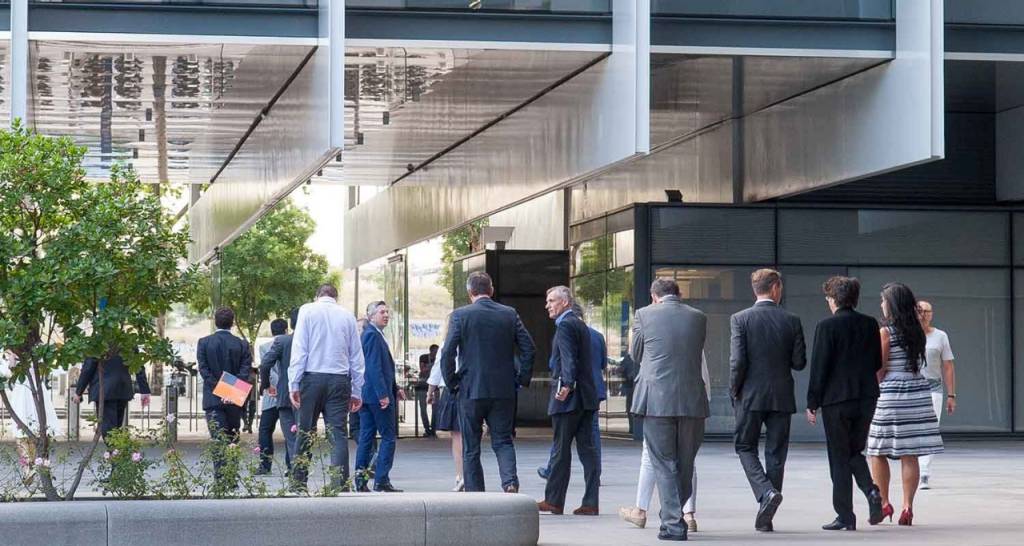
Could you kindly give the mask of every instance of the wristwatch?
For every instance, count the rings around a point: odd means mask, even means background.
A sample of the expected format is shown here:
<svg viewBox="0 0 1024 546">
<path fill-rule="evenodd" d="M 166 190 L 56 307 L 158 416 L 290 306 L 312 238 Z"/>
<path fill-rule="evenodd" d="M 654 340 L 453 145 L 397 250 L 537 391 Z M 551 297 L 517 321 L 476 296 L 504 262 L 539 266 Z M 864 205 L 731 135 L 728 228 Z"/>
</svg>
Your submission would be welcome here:
<svg viewBox="0 0 1024 546">
<path fill-rule="evenodd" d="M 947 394 L 947 398 L 950 398 L 955 399 L 957 397 L 956 394 Z"/>
</svg>

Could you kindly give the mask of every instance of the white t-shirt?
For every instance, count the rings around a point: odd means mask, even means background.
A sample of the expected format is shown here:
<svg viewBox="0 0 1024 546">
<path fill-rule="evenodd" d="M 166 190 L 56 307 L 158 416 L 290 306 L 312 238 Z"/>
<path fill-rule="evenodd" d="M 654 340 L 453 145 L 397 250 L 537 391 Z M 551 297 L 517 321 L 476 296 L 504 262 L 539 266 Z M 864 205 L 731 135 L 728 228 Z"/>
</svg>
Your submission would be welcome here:
<svg viewBox="0 0 1024 546">
<path fill-rule="evenodd" d="M 955 359 L 946 333 L 939 329 L 933 328 L 932 332 L 926 335 L 926 355 L 927 365 L 922 371 L 922 375 L 929 380 L 933 391 L 942 392 L 942 363 L 945 361 L 951 361 Z"/>
</svg>

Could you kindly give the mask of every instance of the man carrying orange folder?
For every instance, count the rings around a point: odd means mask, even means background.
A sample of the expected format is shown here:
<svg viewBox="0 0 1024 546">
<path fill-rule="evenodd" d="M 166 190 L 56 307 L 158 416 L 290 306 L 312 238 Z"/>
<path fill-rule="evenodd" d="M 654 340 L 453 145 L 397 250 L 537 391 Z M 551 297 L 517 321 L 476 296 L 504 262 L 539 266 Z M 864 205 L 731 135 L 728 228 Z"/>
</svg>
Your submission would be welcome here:
<svg viewBox="0 0 1024 546">
<path fill-rule="evenodd" d="M 238 438 L 242 412 L 242 406 L 251 387 L 247 382 L 240 380 L 237 376 L 247 375 L 252 365 L 252 356 L 248 342 L 230 333 L 234 320 L 234 314 L 231 308 L 221 307 L 216 310 L 214 318 L 217 331 L 213 334 L 200 339 L 197 346 L 197 357 L 199 372 L 203 380 L 203 407 L 212 439 L 225 438 L 230 442 L 237 442 Z M 221 461 L 214 459 L 215 477 L 220 477 Z"/>
</svg>

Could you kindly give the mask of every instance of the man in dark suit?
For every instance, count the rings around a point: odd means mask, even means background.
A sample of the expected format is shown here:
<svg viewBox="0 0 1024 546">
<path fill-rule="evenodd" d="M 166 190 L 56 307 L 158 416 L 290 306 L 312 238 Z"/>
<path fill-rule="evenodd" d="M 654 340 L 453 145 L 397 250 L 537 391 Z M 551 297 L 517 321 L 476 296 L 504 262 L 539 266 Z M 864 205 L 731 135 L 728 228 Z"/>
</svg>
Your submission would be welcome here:
<svg viewBox="0 0 1024 546">
<path fill-rule="evenodd" d="M 216 333 L 199 339 L 197 347 L 198 370 L 203 380 L 203 407 L 212 439 L 225 439 L 229 442 L 237 442 L 242 412 L 242 408 L 227 402 L 214 395 L 213 391 L 225 371 L 243 379 L 252 366 L 252 355 L 249 344 L 244 339 L 234 336 L 230 330 L 233 326 L 234 316 L 233 310 L 225 306 L 215 310 Z M 215 462 L 215 473 L 219 475 L 219 469 L 222 463 L 218 458 Z"/>
<path fill-rule="evenodd" d="M 384 301 L 376 301 L 369 304 L 366 312 L 369 323 L 360 335 L 365 365 L 362 399 L 366 401 L 359 410 L 360 427 L 357 451 L 355 480 L 358 491 L 369 492 L 364 473 L 370 466 L 374 438 L 379 432 L 380 440 L 374 471 L 374 492 L 402 492 L 391 484 L 389 475 L 393 462 L 397 437 L 396 407 L 397 399 L 404 399 L 404 393 L 396 388 L 395 364 L 383 332 L 390 320 L 390 311 Z"/>
<path fill-rule="evenodd" d="M 807 419 L 810 424 L 816 424 L 816 413 L 820 408 L 824 424 L 830 472 L 833 485 L 833 505 L 837 515 L 834 521 L 822 527 L 826 530 L 856 530 L 856 519 L 853 511 L 852 484 L 854 479 L 867 498 L 869 506 L 869 524 L 878 524 L 883 516 L 880 491 L 873 481 L 863 453 L 879 393 L 877 373 L 882 367 L 881 342 L 877 320 L 855 311 L 858 302 L 860 285 L 856 278 L 836 276 L 825 282 L 823 288 L 827 303 L 833 316 L 821 321 L 816 328 L 812 353 L 812 366 L 807 398 Z"/>
<path fill-rule="evenodd" d="M 260 385 L 267 385 L 267 394 L 277 398 L 277 416 L 284 438 L 286 457 L 286 465 L 291 471 L 291 462 L 295 455 L 295 443 L 296 433 L 293 429 L 297 424 L 295 412 L 289 400 L 288 377 L 293 334 L 283 333 L 275 337 L 268 351 L 261 356 L 260 373 Z M 290 314 L 290 325 L 293 332 L 296 324 L 298 309 L 293 309 Z M 277 383 L 271 382 L 271 370 L 277 367 Z"/>
<path fill-rule="evenodd" d="M 806 365 L 806 350 L 801 320 L 780 306 L 783 290 L 782 276 L 773 269 L 759 269 L 751 274 L 751 285 L 756 298 L 755 305 L 731 316 L 730 393 L 734 403 L 736 421 L 735 448 L 759 506 L 755 522 L 755 530 L 766 532 L 774 531 L 772 520 L 782 499 L 784 468 L 788 452 L 791 417 L 796 411 L 792 370 L 803 370 Z M 765 464 L 763 468 L 759 457 L 759 442 L 762 426 L 766 429 Z"/>
<path fill-rule="evenodd" d="M 279 371 L 281 366 L 277 361 L 269 362 L 268 356 L 279 336 L 286 335 L 288 324 L 286 320 L 279 318 L 271 321 L 270 327 L 274 339 L 259 346 L 260 357 L 259 378 L 259 387 L 261 394 L 261 412 L 259 422 L 260 469 L 256 473 L 262 475 L 271 474 L 274 451 L 273 435 L 277 424 L 280 419 L 280 410 L 281 398 L 277 389 L 280 379 Z M 285 464 L 290 470 L 291 464 L 291 454 L 289 450 L 286 431 L 285 452 Z M 290 407 L 286 396 L 284 402 Z"/>
<path fill-rule="evenodd" d="M 571 471 L 571 450 L 574 440 L 584 469 L 585 491 L 581 506 L 574 511 L 574 515 L 598 515 L 599 474 L 598 469 L 599 460 L 592 427 L 595 413 L 599 406 L 598 394 L 592 368 L 593 362 L 590 354 L 591 336 L 589 328 L 572 310 L 572 296 L 568 287 L 556 286 L 547 291 L 545 308 L 556 324 L 551 356 L 552 384 L 548 412 L 552 419 L 554 449 L 543 501 L 538 502 L 538 511 L 562 514 Z"/>
<path fill-rule="evenodd" d="M 96 358 L 86 358 L 73 397 L 77 404 L 81 402 L 82 395 L 87 387 L 89 391 L 89 402 L 96 404 L 96 412 L 99 414 L 100 380 L 103 382 L 103 407 L 100 425 L 100 432 L 104 439 L 110 430 L 121 427 L 124 423 L 129 403 L 135 396 L 131 375 L 120 355 L 115 355 L 103 363 L 102 380 L 98 372 L 99 362 Z M 149 406 L 151 393 L 144 369 L 140 369 L 135 375 L 135 381 L 142 398 L 143 406 Z"/>
<path fill-rule="evenodd" d="M 683 520 L 683 504 L 692 494 L 694 461 L 703 439 L 705 420 L 709 415 L 709 404 L 702 375 L 702 357 L 707 328 L 707 318 L 704 313 L 681 302 L 679 286 L 674 280 L 659 278 L 652 283 L 650 291 L 653 304 L 637 310 L 634 321 L 631 348 L 632 358 L 639 366 L 631 412 L 643 418 L 643 432 L 655 474 L 661 505 L 660 515 L 662 525 L 658 536 L 660 540 L 687 541 L 687 525 Z"/>
<path fill-rule="evenodd" d="M 439 346 L 433 343 L 429 348 L 429 353 L 420 355 L 419 360 L 418 380 L 415 385 L 415 395 L 421 421 L 423 425 L 425 437 L 435 437 L 436 434 L 431 424 L 430 416 L 428 412 L 427 394 L 428 388 L 427 379 L 429 378 L 431 369 L 435 363 Z"/>
<path fill-rule="evenodd" d="M 514 421 L 517 385 L 528 387 L 531 378 L 535 346 L 515 309 L 493 302 L 493 282 L 485 272 L 473 272 L 468 278 L 466 287 L 473 303 L 455 310 L 451 315 L 441 357 L 442 370 L 446 386 L 455 392 L 458 400 L 458 417 L 463 439 L 464 478 L 466 491 L 485 491 L 483 471 L 480 461 L 480 447 L 483 422 L 487 422 L 499 468 L 503 491 L 518 493 L 519 483 L 516 468 L 516 456 L 512 433 Z M 459 359 L 459 370 L 456 374 L 456 355 Z M 517 369 L 516 351 L 520 363 Z"/>
</svg>

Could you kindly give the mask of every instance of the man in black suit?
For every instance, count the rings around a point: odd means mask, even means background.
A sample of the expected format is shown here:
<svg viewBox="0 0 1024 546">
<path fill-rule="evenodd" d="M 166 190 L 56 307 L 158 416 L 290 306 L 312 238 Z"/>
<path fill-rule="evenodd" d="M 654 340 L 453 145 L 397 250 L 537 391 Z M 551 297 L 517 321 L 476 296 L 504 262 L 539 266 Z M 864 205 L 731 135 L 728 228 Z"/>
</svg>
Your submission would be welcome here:
<svg viewBox="0 0 1024 546">
<path fill-rule="evenodd" d="M 439 346 L 436 344 L 430 344 L 428 354 L 420 355 L 419 360 L 418 380 L 415 385 L 415 394 L 421 422 L 423 423 L 425 437 L 437 437 L 430 420 L 430 417 L 428 413 L 427 394 L 428 387 L 427 380 L 429 378 L 431 369 L 435 363 Z"/>
<path fill-rule="evenodd" d="M 821 321 L 816 328 L 812 353 L 812 366 L 807 398 L 807 421 L 816 425 L 816 412 L 820 409 L 823 418 L 831 477 L 833 484 L 833 505 L 838 518 L 822 527 L 826 530 L 856 530 L 856 521 L 853 510 L 852 485 L 853 478 L 867 497 L 869 508 L 869 523 L 873 525 L 882 520 L 882 503 L 879 490 L 872 480 L 868 466 L 862 452 L 865 447 L 879 392 L 877 373 L 882 367 L 881 343 L 878 324 L 874 318 L 854 311 L 858 302 L 860 285 L 856 278 L 836 276 L 825 282 L 823 288 L 827 303 L 833 316 Z"/>
<path fill-rule="evenodd" d="M 283 333 L 275 337 L 268 351 L 262 356 L 259 370 L 260 374 L 260 385 L 267 385 L 267 394 L 277 398 L 277 416 L 284 438 L 287 468 L 291 471 L 291 461 L 295 455 L 295 443 L 296 433 L 293 429 L 297 422 L 294 409 L 289 399 L 288 376 L 288 370 L 290 362 L 293 334 Z M 293 309 L 290 314 L 290 325 L 293 332 L 296 324 L 298 309 Z M 271 370 L 277 366 L 277 384 L 271 382 Z"/>
<path fill-rule="evenodd" d="M 103 407 L 100 425 L 100 432 L 104 439 L 110 430 L 121 427 L 124 423 L 129 403 L 135 396 L 131 375 L 120 355 L 115 355 L 103 363 L 102 381 L 103 385 Z M 86 358 L 73 397 L 76 403 L 80 403 L 82 395 L 88 386 L 89 402 L 96 404 L 96 412 L 99 413 L 100 384 L 99 361 L 95 358 Z M 135 375 L 135 381 L 142 398 L 143 406 L 149 406 L 151 392 L 143 367 Z"/>
<path fill-rule="evenodd" d="M 735 448 L 759 506 L 754 528 L 763 532 L 773 531 L 773 518 L 782 498 L 784 468 L 788 452 L 791 417 L 796 411 L 792 370 L 801 371 L 806 365 L 806 349 L 800 318 L 780 307 L 783 290 L 782 276 L 773 269 L 759 269 L 751 274 L 751 285 L 756 298 L 755 305 L 731 316 L 730 392 L 736 413 Z M 762 426 L 766 429 L 765 464 L 763 468 L 759 457 L 759 442 Z"/>
<path fill-rule="evenodd" d="M 574 511 L 575 515 L 598 515 L 599 459 L 593 430 L 594 414 L 599 406 L 597 387 L 594 380 L 593 364 L 590 352 L 591 334 L 586 324 L 573 312 L 571 291 L 567 286 L 556 286 L 547 291 L 545 308 L 556 324 L 551 357 L 552 383 L 548 412 L 552 419 L 554 448 L 543 501 L 538 502 L 538 511 L 562 514 L 571 471 L 571 449 L 574 439 L 584 469 L 585 491 L 581 506 Z"/>
<path fill-rule="evenodd" d="M 441 359 L 442 370 L 446 386 L 456 393 L 458 401 L 458 417 L 463 439 L 464 478 L 466 491 L 485 491 L 483 471 L 480 461 L 480 447 L 483 423 L 487 421 L 504 491 L 516 493 L 519 487 L 516 465 L 516 456 L 512 433 L 515 416 L 516 385 L 529 386 L 536 347 L 515 309 L 493 302 L 493 280 L 484 272 L 473 272 L 467 279 L 467 287 L 472 303 L 456 310 L 451 314 Z M 455 358 L 459 357 L 459 368 L 457 374 Z M 520 360 L 517 371 L 516 351 Z"/>
<path fill-rule="evenodd" d="M 223 306 L 215 311 L 216 332 L 199 340 L 197 347 L 198 370 L 203 380 L 203 408 L 205 412 L 210 434 L 213 439 L 223 438 L 232 443 L 238 440 L 242 408 L 233 404 L 226 402 L 212 393 L 221 378 L 222 372 L 226 372 L 245 380 L 252 365 L 252 355 L 248 342 L 232 334 L 230 330 L 233 326 L 234 316 L 232 309 Z M 215 472 L 219 474 L 220 461 L 215 459 Z"/>
</svg>

